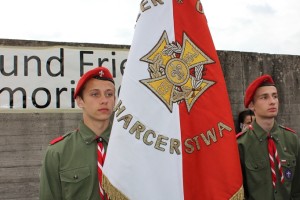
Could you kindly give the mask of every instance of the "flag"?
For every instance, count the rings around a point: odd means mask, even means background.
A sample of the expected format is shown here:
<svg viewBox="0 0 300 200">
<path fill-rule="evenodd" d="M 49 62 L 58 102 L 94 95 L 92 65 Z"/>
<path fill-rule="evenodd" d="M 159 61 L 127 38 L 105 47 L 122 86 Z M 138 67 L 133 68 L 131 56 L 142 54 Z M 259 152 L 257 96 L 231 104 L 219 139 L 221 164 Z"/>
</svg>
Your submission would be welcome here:
<svg viewBox="0 0 300 200">
<path fill-rule="evenodd" d="M 234 128 L 234 124 L 224 77 L 210 33 L 201 2 L 197 0 L 157 0 L 155 1 L 142 1 L 140 5 L 140 12 L 136 23 L 134 35 L 122 81 L 120 94 L 115 109 L 115 115 L 104 168 L 103 186 L 111 199 L 156 200 L 188 200 L 201 199 L 206 200 L 243 199 L 242 177 Z"/>
</svg>

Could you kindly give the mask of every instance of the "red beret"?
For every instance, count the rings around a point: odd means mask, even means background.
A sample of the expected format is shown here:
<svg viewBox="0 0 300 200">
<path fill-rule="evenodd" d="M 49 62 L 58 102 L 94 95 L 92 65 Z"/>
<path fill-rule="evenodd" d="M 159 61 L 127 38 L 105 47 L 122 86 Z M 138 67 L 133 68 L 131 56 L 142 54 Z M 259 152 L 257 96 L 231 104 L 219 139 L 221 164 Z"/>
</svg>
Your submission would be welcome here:
<svg viewBox="0 0 300 200">
<path fill-rule="evenodd" d="M 255 92 L 256 92 L 257 88 L 258 88 L 264 84 L 274 85 L 274 82 L 271 76 L 269 75 L 263 75 L 256 79 L 250 84 L 246 90 L 244 101 L 244 105 L 247 109 L 252 100 Z"/>
<path fill-rule="evenodd" d="M 94 78 L 101 80 L 107 80 L 112 82 L 113 84 L 114 82 L 112 75 L 108 69 L 104 67 L 100 66 L 102 67 L 98 67 L 87 72 L 79 79 L 74 95 L 74 99 L 76 98 L 81 89 L 84 85 L 89 79 Z"/>
</svg>

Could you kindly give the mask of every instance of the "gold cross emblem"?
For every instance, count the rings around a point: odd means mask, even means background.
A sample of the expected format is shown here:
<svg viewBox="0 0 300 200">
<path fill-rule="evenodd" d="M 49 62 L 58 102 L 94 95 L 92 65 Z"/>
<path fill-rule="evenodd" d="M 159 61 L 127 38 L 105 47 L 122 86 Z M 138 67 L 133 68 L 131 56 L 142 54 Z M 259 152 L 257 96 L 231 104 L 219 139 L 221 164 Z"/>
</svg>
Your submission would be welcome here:
<svg viewBox="0 0 300 200">
<path fill-rule="evenodd" d="M 189 113 L 193 105 L 206 90 L 216 82 L 206 80 L 202 78 L 204 66 L 206 64 L 214 63 L 214 61 L 210 58 L 188 38 L 186 34 L 183 35 L 183 46 L 182 46 L 176 42 L 172 43 L 169 42 L 166 31 L 164 32 L 156 45 L 151 51 L 141 58 L 141 61 L 147 62 L 149 67 L 150 77 L 149 79 L 139 80 L 143 84 L 159 97 L 166 106 L 172 113 L 173 103 L 179 103 L 184 100 L 185 102 Z"/>
</svg>

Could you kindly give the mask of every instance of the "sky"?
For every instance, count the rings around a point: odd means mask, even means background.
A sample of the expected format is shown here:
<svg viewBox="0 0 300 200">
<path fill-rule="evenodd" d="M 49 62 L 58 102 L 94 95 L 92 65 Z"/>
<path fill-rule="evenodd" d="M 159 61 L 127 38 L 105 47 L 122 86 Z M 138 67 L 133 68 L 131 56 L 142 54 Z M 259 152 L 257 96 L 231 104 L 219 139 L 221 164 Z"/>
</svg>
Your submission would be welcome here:
<svg viewBox="0 0 300 200">
<path fill-rule="evenodd" d="M 130 45 L 133 38 L 134 31 L 134 27 L 139 10 L 141 0 L 53 0 L 49 1 L 41 0 L 10 0 L 1 2 L 0 23 L 0 39 L 14 39 L 65 42 Z M 208 21 L 208 25 L 216 48 L 217 50 L 250 52 L 276 54 L 281 54 L 300 55 L 300 0 L 201 0 Z"/>
</svg>

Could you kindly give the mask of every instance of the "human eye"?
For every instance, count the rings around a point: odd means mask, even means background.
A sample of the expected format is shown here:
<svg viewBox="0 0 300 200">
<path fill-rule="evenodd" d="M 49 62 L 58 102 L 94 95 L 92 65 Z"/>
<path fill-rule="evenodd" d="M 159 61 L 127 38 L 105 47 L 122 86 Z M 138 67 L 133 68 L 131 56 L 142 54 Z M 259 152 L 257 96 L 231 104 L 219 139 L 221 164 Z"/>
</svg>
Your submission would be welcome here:
<svg viewBox="0 0 300 200">
<path fill-rule="evenodd" d="M 267 99 L 267 96 L 266 95 L 262 95 L 261 97 L 260 95 L 260 99 L 264 99 L 263 100 Z"/>
<path fill-rule="evenodd" d="M 95 91 L 93 91 L 89 94 L 93 97 L 95 97 L 99 96 L 99 92 Z"/>
<path fill-rule="evenodd" d="M 105 94 L 106 97 L 113 97 L 114 96 L 114 92 L 112 91 L 107 91 Z"/>
</svg>

